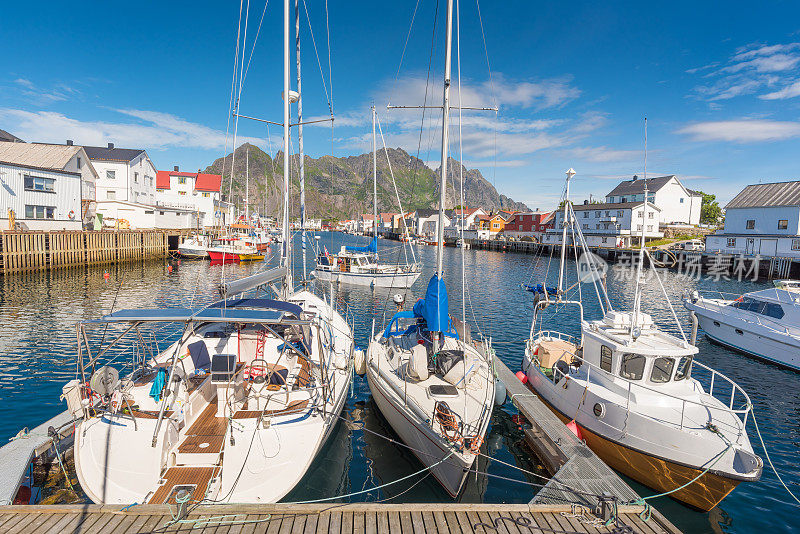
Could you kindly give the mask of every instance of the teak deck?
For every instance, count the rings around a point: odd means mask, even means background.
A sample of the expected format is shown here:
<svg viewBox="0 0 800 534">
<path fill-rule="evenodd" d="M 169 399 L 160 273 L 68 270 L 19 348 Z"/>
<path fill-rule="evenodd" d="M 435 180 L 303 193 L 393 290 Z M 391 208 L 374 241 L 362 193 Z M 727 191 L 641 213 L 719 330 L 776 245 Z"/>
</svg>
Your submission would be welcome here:
<svg viewBox="0 0 800 534">
<path fill-rule="evenodd" d="M 174 496 L 172 491 L 175 486 L 193 486 L 191 498 L 192 501 L 201 501 L 205 496 L 209 481 L 217 474 L 219 467 L 189 467 L 177 466 L 167 469 L 163 477 L 165 483 L 156 490 L 149 502 L 151 504 L 175 504 Z"/>
<path fill-rule="evenodd" d="M 633 509 L 622 508 L 619 512 L 619 525 L 606 526 L 592 516 L 563 506 L 542 505 L 474 504 L 330 504 L 322 505 L 225 505 L 203 506 L 192 509 L 187 517 L 192 523 L 173 524 L 173 515 L 177 507 L 162 505 L 137 505 L 122 511 L 120 506 L 80 505 L 35 506 L 0 506 L 0 531 L 10 534 L 55 532 L 92 534 L 110 532 L 121 534 L 160 532 L 188 532 L 224 534 L 251 534 L 258 533 L 281 534 L 312 534 L 316 533 L 351 534 L 383 533 L 388 534 L 488 534 L 573 533 L 577 534 L 627 532 L 647 534 L 671 534 L 677 532 L 672 525 L 654 517 L 644 522 Z"/>
</svg>

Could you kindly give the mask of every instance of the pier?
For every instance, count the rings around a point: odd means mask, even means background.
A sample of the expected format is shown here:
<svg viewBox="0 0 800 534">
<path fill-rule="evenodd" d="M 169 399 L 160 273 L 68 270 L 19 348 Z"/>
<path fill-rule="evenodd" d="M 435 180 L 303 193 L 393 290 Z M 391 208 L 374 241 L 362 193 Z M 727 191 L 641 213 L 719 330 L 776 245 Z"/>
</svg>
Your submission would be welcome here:
<svg viewBox="0 0 800 534">
<path fill-rule="evenodd" d="M 205 505 L 197 506 L 178 516 L 175 506 L 159 505 L 138 505 L 130 507 L 99 505 L 8 506 L 0 507 L 0 530 L 8 534 L 49 532 L 94 534 L 104 532 L 127 534 L 151 532 L 188 532 L 226 534 L 268 533 L 273 534 L 361 534 L 377 532 L 388 534 L 480 534 L 577 533 L 616 533 L 669 534 L 677 531 L 653 517 L 647 522 L 643 521 L 636 510 L 624 507 L 618 511 L 618 523 L 606 526 L 603 521 L 566 505 L 460 504 L 426 504 L 327 503 L 323 504 Z"/>
<path fill-rule="evenodd" d="M 182 237 L 187 236 L 190 230 L 170 230 L 73 231 L 29 231 L 25 232 L 5 231 L 0 235 L 0 274 L 5 274 L 71 267 L 111 264 L 164 257 L 177 248 Z"/>
</svg>

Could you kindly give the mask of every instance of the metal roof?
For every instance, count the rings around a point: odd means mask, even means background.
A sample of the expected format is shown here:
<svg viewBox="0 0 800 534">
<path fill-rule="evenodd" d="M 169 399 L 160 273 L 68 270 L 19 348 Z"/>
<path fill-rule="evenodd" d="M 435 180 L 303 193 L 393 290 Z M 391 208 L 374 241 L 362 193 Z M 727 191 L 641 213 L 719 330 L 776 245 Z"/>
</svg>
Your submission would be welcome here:
<svg viewBox="0 0 800 534">
<path fill-rule="evenodd" d="M 800 181 L 794 181 L 790 182 L 785 182 L 761 184 L 756 184 L 747 186 L 732 200 L 724 208 L 728 209 L 758 207 L 791 206 L 800 206 Z"/>
<path fill-rule="evenodd" d="M 123 161 L 128 162 L 134 159 L 141 154 L 145 152 L 143 149 L 131 149 L 111 147 L 103 147 L 83 146 L 88 156 L 91 160 L 110 161 Z"/>
<path fill-rule="evenodd" d="M 76 153 L 82 151 L 80 146 L 55 145 L 49 144 L 30 143 L 0 142 L 0 160 L 13 164 L 17 164 L 46 169 L 63 170 Z"/>
<path fill-rule="evenodd" d="M 645 180 L 642 178 L 636 178 L 631 180 L 625 180 L 619 184 L 609 193 L 605 196 L 610 196 L 630 194 L 636 194 L 643 193 Z M 646 180 L 649 192 L 656 192 L 667 184 L 675 175 L 650 178 Z"/>
</svg>

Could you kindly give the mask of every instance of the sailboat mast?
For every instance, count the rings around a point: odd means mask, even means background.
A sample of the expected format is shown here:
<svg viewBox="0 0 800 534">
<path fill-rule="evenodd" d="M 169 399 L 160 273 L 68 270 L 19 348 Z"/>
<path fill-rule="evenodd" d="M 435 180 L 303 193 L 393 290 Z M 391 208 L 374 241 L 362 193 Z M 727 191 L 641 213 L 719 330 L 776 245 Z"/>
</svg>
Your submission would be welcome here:
<svg viewBox="0 0 800 534">
<path fill-rule="evenodd" d="M 283 119 L 284 127 L 283 150 L 284 196 L 282 237 L 283 237 L 282 258 L 282 264 L 288 269 L 284 282 L 284 296 L 288 297 L 292 290 L 290 247 L 291 240 L 289 222 L 289 190 L 290 182 L 289 178 L 290 166 L 289 156 L 290 134 L 290 35 L 290 7 L 289 0 L 284 0 L 284 58 L 283 65 L 284 69 L 283 78 Z"/>
<path fill-rule="evenodd" d="M 641 303 L 641 280 L 644 257 L 645 245 L 645 232 L 647 217 L 648 190 L 647 185 L 647 120 L 645 116 L 644 123 L 644 172 L 643 176 L 644 182 L 644 201 L 642 215 L 642 227 L 640 240 L 639 259 L 637 268 L 636 285 L 634 301 L 634 310 L 633 321 L 631 329 L 631 337 L 633 337 L 633 328 L 638 325 Z"/>
<path fill-rule="evenodd" d="M 249 144 L 248 142 L 246 153 L 246 180 L 245 203 L 245 209 L 246 221 L 249 221 L 250 217 L 249 206 Z"/>
<path fill-rule="evenodd" d="M 437 230 L 437 269 L 436 273 L 439 278 L 443 278 L 443 253 L 444 231 L 444 213 L 445 205 L 449 134 L 449 119 L 450 105 L 449 105 L 451 77 L 452 31 L 453 0 L 448 0 L 446 19 L 446 36 L 443 98 L 442 143 L 439 211 Z"/>
<path fill-rule="evenodd" d="M 376 240 L 378 235 L 377 202 L 377 154 L 376 131 L 376 110 L 374 104 L 372 107 L 372 126 L 373 148 L 373 206 L 374 228 L 374 237 Z"/>
<path fill-rule="evenodd" d="M 567 172 L 566 186 L 563 213 L 563 220 L 562 241 L 558 288 L 559 298 L 563 289 L 565 267 L 566 249 L 566 240 L 568 223 L 569 213 L 570 181 L 576 173 L 571 167 Z"/>
<path fill-rule="evenodd" d="M 300 19 L 299 0 L 295 0 L 296 52 L 297 87 L 298 97 L 297 101 L 298 125 L 299 174 L 300 182 L 300 215 L 302 254 L 303 280 L 307 279 L 306 252 L 306 241 L 305 198 L 304 161 L 303 135 L 302 114 L 301 65 L 300 46 Z"/>
</svg>

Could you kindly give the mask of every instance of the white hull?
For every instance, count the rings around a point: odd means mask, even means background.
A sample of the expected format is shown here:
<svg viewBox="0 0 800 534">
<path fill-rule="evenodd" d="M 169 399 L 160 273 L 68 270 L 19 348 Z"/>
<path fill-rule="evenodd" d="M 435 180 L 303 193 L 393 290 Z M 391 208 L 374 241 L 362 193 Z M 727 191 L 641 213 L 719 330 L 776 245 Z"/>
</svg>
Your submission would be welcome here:
<svg viewBox="0 0 800 534">
<path fill-rule="evenodd" d="M 735 350 L 762 359 L 796 370 L 800 370 L 800 339 L 786 332 L 780 332 L 755 323 L 743 320 L 737 316 L 726 315 L 708 307 L 703 306 L 702 301 L 694 303 L 687 301 L 685 306 L 696 315 L 699 325 L 710 339 Z"/>
<path fill-rule="evenodd" d="M 182 257 L 191 258 L 207 258 L 208 256 L 207 248 L 203 246 L 181 244 L 178 248 L 178 251 Z"/>
<path fill-rule="evenodd" d="M 421 272 L 404 273 L 400 274 L 396 273 L 349 273 L 316 269 L 312 274 L 317 280 L 328 282 L 333 282 L 364 286 L 379 287 L 410 288 L 419 277 Z"/>
</svg>

